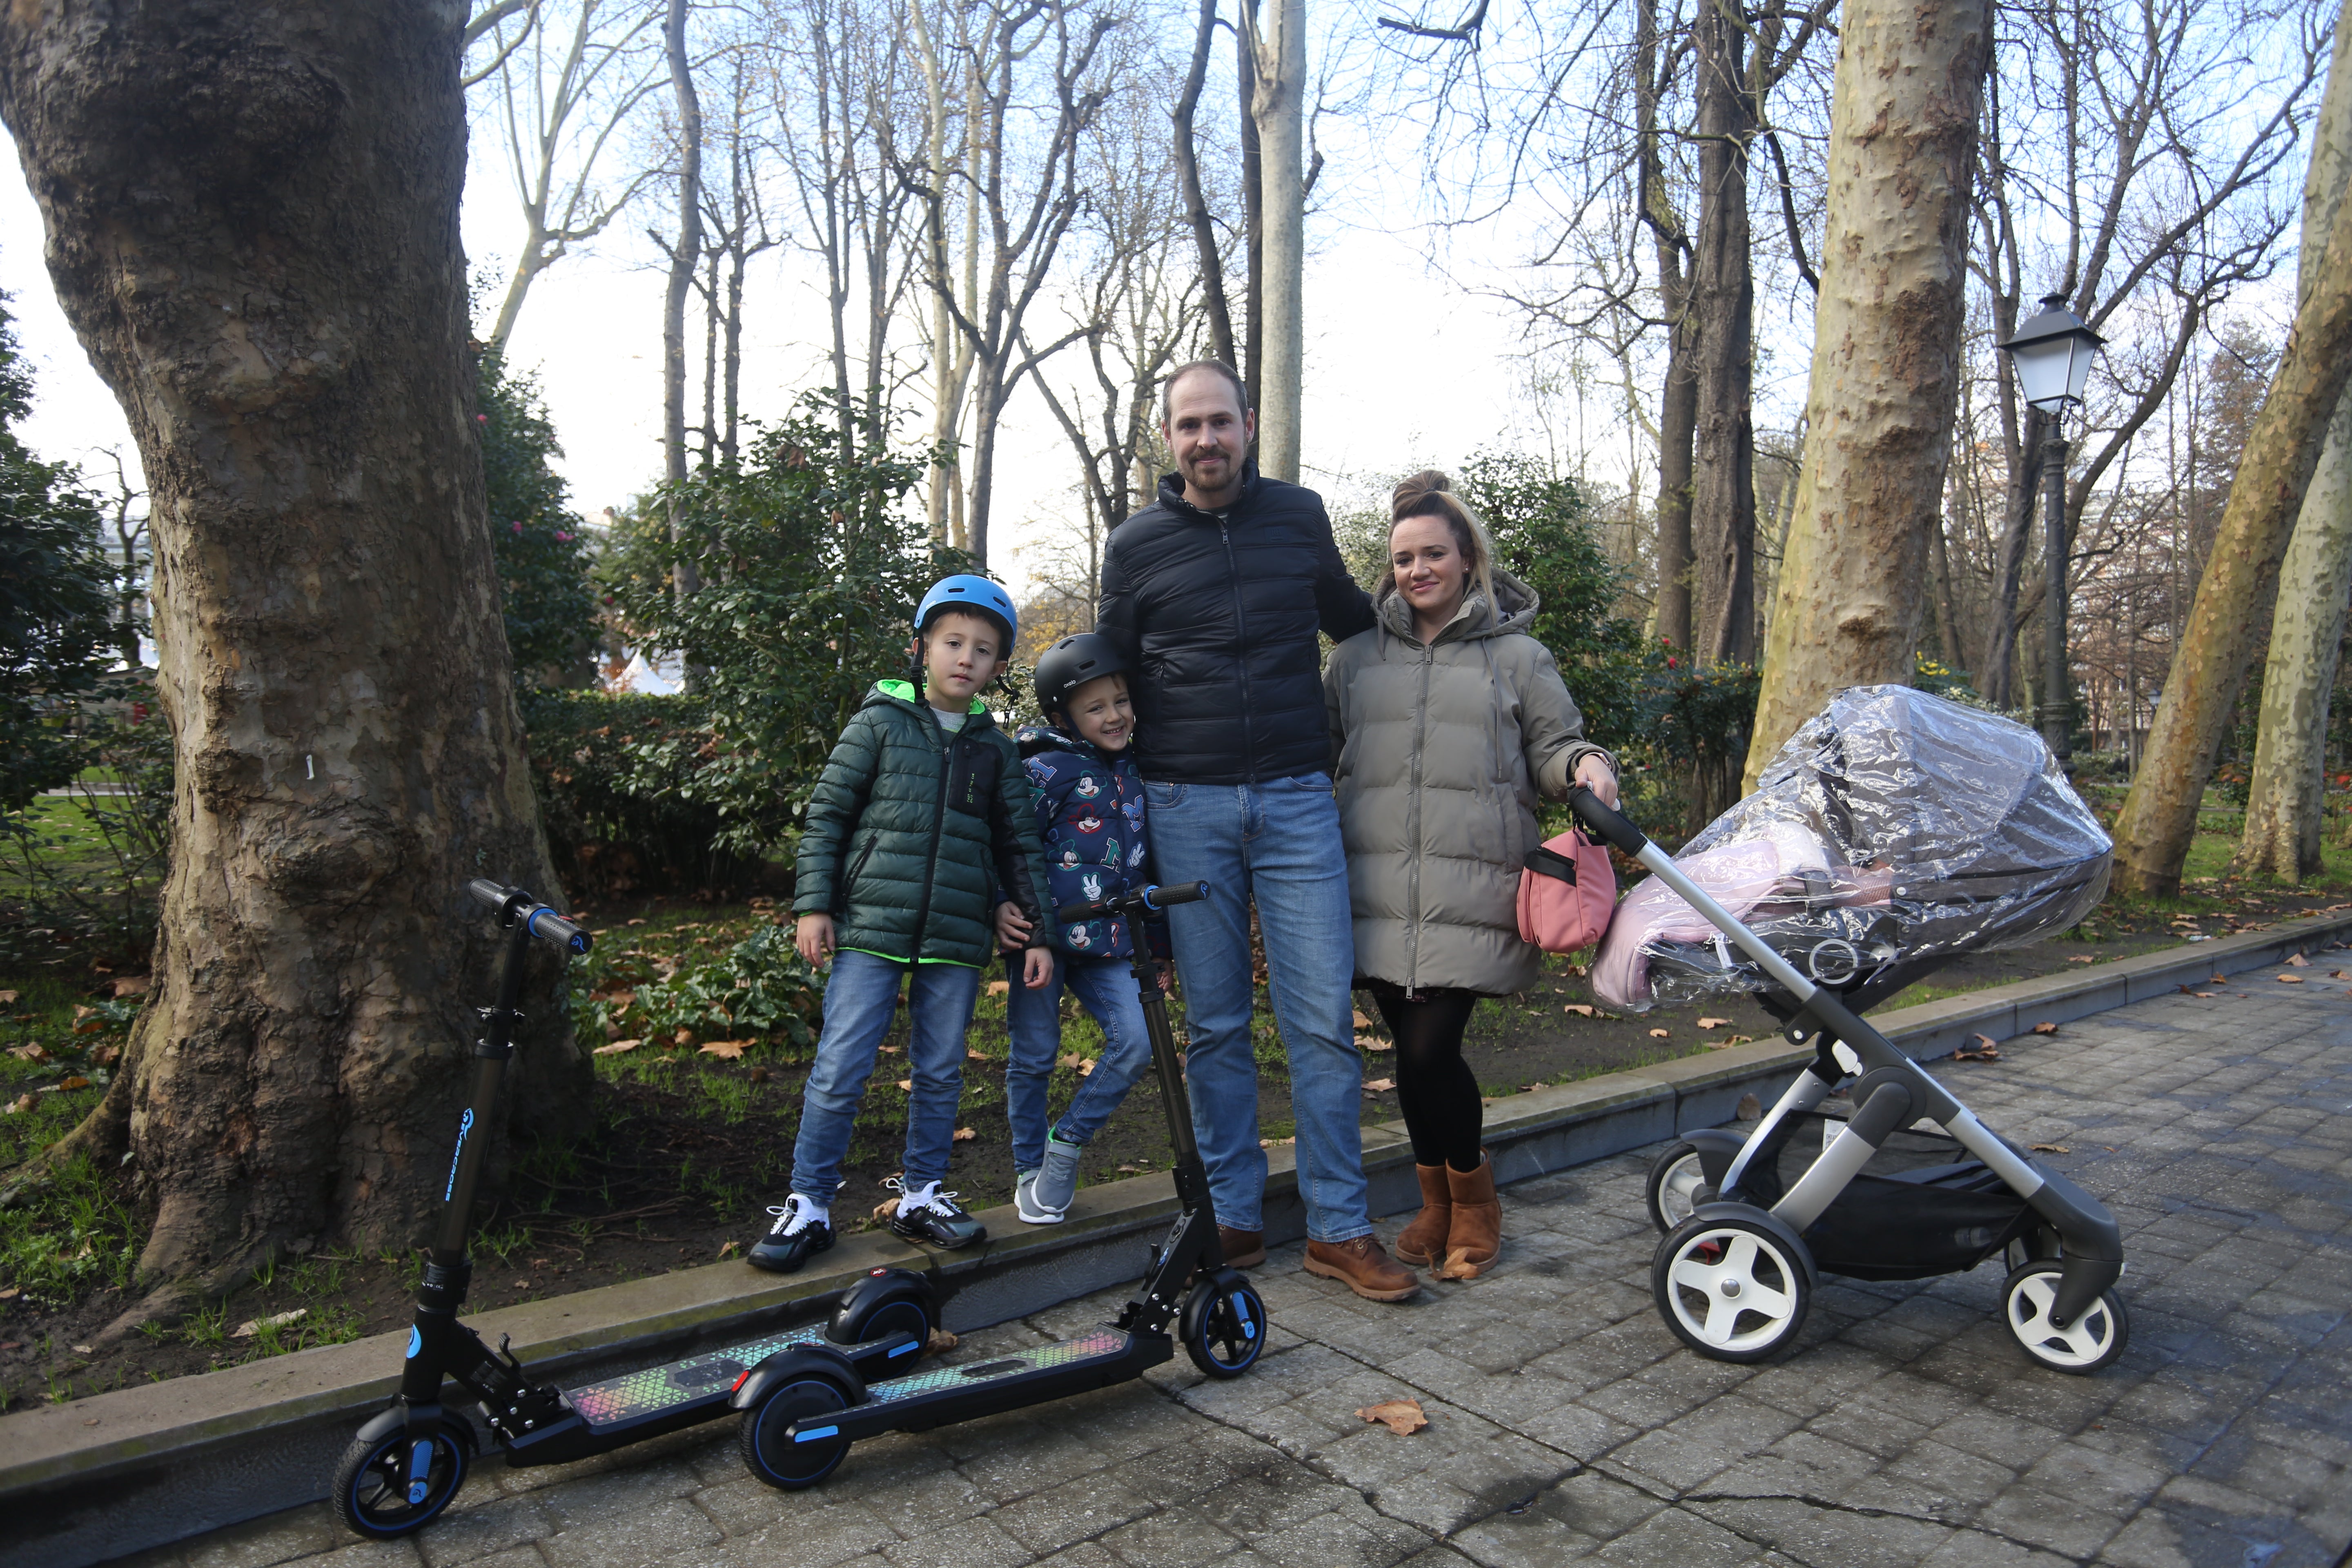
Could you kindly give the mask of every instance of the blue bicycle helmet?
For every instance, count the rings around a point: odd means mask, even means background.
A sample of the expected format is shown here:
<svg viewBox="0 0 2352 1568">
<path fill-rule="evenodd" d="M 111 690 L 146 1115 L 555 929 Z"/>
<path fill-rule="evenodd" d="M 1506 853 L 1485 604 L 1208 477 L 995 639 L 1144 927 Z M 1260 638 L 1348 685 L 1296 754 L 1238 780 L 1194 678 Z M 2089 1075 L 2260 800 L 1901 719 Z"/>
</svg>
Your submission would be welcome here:
<svg viewBox="0 0 2352 1568">
<path fill-rule="evenodd" d="M 1003 585 L 986 577 L 968 573 L 944 577 L 927 592 L 918 607 L 914 625 L 919 636 L 925 631 L 934 616 L 942 610 L 957 609 L 991 615 L 1003 626 L 1007 641 L 1006 653 L 1018 635 L 1018 616 L 1013 602 Z"/>
</svg>

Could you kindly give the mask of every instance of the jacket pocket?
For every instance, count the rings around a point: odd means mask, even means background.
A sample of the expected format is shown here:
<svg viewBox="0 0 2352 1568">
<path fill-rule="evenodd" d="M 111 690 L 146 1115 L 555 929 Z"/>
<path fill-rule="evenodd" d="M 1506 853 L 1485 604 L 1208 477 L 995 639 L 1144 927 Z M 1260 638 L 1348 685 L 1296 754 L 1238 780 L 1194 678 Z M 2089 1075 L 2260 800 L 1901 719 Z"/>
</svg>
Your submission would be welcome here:
<svg viewBox="0 0 2352 1568">
<path fill-rule="evenodd" d="M 969 744 L 960 738 L 950 745 L 946 801 L 950 809 L 971 816 L 986 817 L 995 793 L 1000 764 L 1000 755 L 995 746 Z"/>
<path fill-rule="evenodd" d="M 879 834 L 871 834 L 838 882 L 834 901 L 836 910 L 845 911 L 850 902 L 855 885 L 878 844 Z"/>
</svg>

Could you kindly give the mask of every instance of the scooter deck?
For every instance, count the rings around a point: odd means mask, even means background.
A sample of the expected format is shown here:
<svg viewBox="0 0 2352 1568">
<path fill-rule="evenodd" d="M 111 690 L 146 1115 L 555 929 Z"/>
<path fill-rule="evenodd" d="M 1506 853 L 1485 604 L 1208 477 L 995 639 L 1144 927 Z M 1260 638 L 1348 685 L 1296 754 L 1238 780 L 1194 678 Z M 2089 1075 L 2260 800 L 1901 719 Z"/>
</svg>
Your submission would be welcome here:
<svg viewBox="0 0 2352 1568">
<path fill-rule="evenodd" d="M 941 1367 L 868 1387 L 866 1400 L 853 1408 L 793 1424 L 783 1436 L 786 1441 L 818 1440 L 836 1436 L 855 1441 L 891 1431 L 920 1431 L 1127 1381 L 1172 1358 L 1176 1342 L 1165 1333 L 1135 1333 L 1107 1325 L 1077 1339 L 1021 1351 L 971 1365 Z"/>
<path fill-rule="evenodd" d="M 826 1337 L 823 1322 L 806 1324 L 756 1340 L 562 1392 L 562 1400 L 570 1412 L 564 1419 L 505 1444 L 510 1466 L 561 1463 L 729 1415 L 733 1386 L 740 1374 L 773 1353 L 801 1346 L 821 1344 L 847 1357 L 864 1380 L 887 1380 L 917 1363 L 924 1343 L 902 1330 L 856 1345 L 839 1345 Z"/>
</svg>

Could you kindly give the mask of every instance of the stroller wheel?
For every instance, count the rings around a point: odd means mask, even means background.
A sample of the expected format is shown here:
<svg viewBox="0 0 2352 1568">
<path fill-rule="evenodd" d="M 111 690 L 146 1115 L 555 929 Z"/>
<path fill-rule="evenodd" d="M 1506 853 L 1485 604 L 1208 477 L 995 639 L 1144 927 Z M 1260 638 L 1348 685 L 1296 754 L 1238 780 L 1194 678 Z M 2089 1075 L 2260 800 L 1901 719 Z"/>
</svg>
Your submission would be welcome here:
<svg viewBox="0 0 2352 1568">
<path fill-rule="evenodd" d="M 1759 1362 L 1792 1342 L 1802 1327 L 1810 1303 L 1810 1270 L 1800 1243 L 1790 1240 L 1780 1227 L 1738 1217 L 1694 1217 L 1676 1226 L 1658 1246 L 1653 1267 L 1653 1292 L 1664 1322 L 1686 1345 L 1713 1359 L 1739 1363 Z"/>
<path fill-rule="evenodd" d="M 1687 1142 L 1679 1142 L 1668 1147 L 1653 1164 L 1646 1185 L 1646 1202 L 1651 1221 L 1660 1233 L 1664 1235 L 1690 1217 L 1698 1200 L 1697 1192 L 1706 1183 L 1698 1151 Z"/>
<path fill-rule="evenodd" d="M 2053 1370 L 2072 1374 L 2088 1374 L 2117 1359 L 2128 1342 L 2128 1321 L 2122 1301 L 2109 1289 L 2072 1323 L 2062 1328 L 2051 1322 L 2048 1315 L 2057 1298 L 2063 1268 L 2059 1260 L 2043 1258 L 2025 1263 L 2009 1274 L 2002 1290 L 2003 1318 L 2015 1340 L 2032 1360 Z"/>
</svg>

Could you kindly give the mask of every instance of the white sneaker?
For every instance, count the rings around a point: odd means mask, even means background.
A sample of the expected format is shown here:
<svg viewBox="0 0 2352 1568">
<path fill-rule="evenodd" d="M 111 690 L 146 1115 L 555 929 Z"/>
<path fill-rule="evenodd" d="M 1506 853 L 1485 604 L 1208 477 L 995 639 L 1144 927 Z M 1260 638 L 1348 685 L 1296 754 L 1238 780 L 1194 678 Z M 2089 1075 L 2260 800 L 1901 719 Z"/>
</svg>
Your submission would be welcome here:
<svg viewBox="0 0 2352 1568">
<path fill-rule="evenodd" d="M 1042 1207 L 1035 1202 L 1034 1188 L 1040 1172 L 1032 1171 L 1019 1173 L 1016 1177 L 1015 1206 L 1018 1217 L 1025 1223 L 1034 1225 L 1050 1225 L 1063 1223 L 1066 1217 L 1066 1211 Z"/>
</svg>

